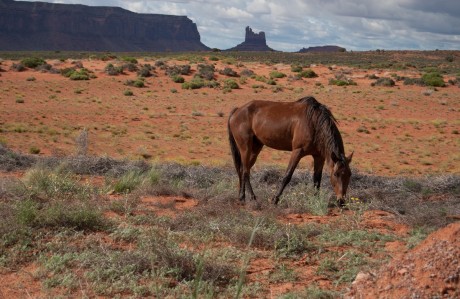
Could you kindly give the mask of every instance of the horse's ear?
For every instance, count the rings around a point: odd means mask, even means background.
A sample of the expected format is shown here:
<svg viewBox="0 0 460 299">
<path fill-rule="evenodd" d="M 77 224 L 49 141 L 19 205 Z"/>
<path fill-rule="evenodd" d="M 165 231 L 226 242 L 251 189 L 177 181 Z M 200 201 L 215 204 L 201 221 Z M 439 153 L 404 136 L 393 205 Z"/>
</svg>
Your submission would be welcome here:
<svg viewBox="0 0 460 299">
<path fill-rule="evenodd" d="M 348 163 L 351 163 L 352 161 L 352 159 L 354 152 L 353 152 L 346 158 Z"/>
</svg>

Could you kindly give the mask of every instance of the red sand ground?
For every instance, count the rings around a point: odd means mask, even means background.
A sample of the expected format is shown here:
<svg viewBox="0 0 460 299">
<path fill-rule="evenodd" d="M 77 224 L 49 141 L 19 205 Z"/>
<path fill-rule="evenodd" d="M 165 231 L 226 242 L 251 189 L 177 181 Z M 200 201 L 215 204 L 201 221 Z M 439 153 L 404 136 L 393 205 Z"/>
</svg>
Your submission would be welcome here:
<svg viewBox="0 0 460 299">
<path fill-rule="evenodd" d="M 0 82 L 0 141 L 5 143 L 11 148 L 28 154 L 33 146 L 43 155 L 68 155 L 76 152 L 75 139 L 85 127 L 89 132 L 89 155 L 108 155 L 112 157 L 148 158 L 154 161 L 172 160 L 183 163 L 218 165 L 230 163 L 226 129 L 226 120 L 230 110 L 250 100 L 294 101 L 303 96 L 313 95 L 321 102 L 329 106 L 339 121 L 347 153 L 354 151 L 353 166 L 363 171 L 384 175 L 416 175 L 432 173 L 460 173 L 459 135 L 460 121 L 460 88 L 452 85 L 424 95 L 427 87 L 407 86 L 400 82 L 394 87 L 370 87 L 371 80 L 365 75 L 376 74 L 380 77 L 389 77 L 393 72 L 401 76 L 420 77 L 417 70 L 392 71 L 380 70 L 363 70 L 337 66 L 331 69 L 317 64 L 311 67 L 320 77 L 296 81 L 288 78 L 292 73 L 289 65 L 278 64 L 270 66 L 259 63 L 246 63 L 242 66 L 228 65 L 220 61 L 214 62 L 217 70 L 229 66 L 239 73 L 244 69 L 251 69 L 258 75 L 267 75 L 275 69 L 289 76 L 278 80 L 278 86 L 283 86 L 283 91 L 273 92 L 272 87 L 250 78 L 236 90 L 226 94 L 222 89 L 205 88 L 196 90 L 182 90 L 180 84 L 175 83 L 158 68 L 155 77 L 146 79 L 146 88 L 129 87 L 123 84 L 128 79 L 135 79 L 136 73 L 117 76 L 107 76 L 103 70 L 108 62 L 83 60 L 83 65 L 94 72 L 97 78 L 87 81 L 73 81 L 58 74 L 41 73 L 33 70 L 18 72 L 9 69 L 13 61 L 3 61 Z M 278 164 L 285 168 L 290 153 L 264 149 L 257 164 Z M 357 82 L 357 86 L 340 87 L 328 85 L 328 80 L 341 71 Z M 69 61 L 49 60 L 50 64 L 59 69 L 73 65 Z M 123 96 L 125 89 L 133 90 L 135 96 Z M 311 160 L 307 158 L 300 167 L 310 167 Z M 228 78 L 216 72 L 217 81 L 221 81 Z M 189 63 L 171 60 L 168 65 Z M 262 85 L 264 89 L 255 89 L 252 85 Z M 155 63 L 141 59 L 140 63 Z M 196 64 L 191 64 L 192 70 L 196 71 Z M 33 76 L 36 81 L 26 81 Z M 184 79 L 190 80 L 194 73 Z"/>
<path fill-rule="evenodd" d="M 284 90 L 274 93 L 272 87 L 249 78 L 239 89 L 226 94 L 220 89 L 183 90 L 159 69 L 155 77 L 146 79 L 146 88 L 125 87 L 124 81 L 136 78 L 135 72 L 113 77 L 104 74 L 103 70 L 107 62 L 83 60 L 83 66 L 95 72 L 97 78 L 89 81 L 72 81 L 60 75 L 34 71 L 16 72 L 9 70 L 13 61 L 2 61 L 0 67 L 7 72 L 0 72 L 0 141 L 12 149 L 27 153 L 34 147 L 40 150 L 40 155 L 68 155 L 76 152 L 75 139 L 85 127 L 89 132 L 89 154 L 157 161 L 171 160 L 183 163 L 214 165 L 225 165 L 231 162 L 227 141 L 226 124 L 228 111 L 251 100 L 293 101 L 303 96 L 313 95 L 321 102 L 329 106 L 339 121 L 347 153 L 354 151 L 353 165 L 361 171 L 384 175 L 419 175 L 437 173 L 460 173 L 460 155 L 458 148 L 460 141 L 460 89 L 454 85 L 428 92 L 426 87 L 405 86 L 398 82 L 396 87 L 371 87 L 366 75 L 375 74 L 381 77 L 389 77 L 393 72 L 401 76 L 420 77 L 416 70 L 393 71 L 379 70 L 363 70 L 339 66 L 330 68 L 319 65 L 310 67 L 318 74 L 318 78 L 293 81 L 288 78 L 277 79 L 278 85 Z M 394 260 L 382 269 L 372 273 L 360 273 L 348 296 L 352 298 L 403 298 L 415 293 L 422 298 L 444 293 L 448 298 L 459 297 L 459 257 L 460 223 L 455 223 L 433 234 L 410 252 L 401 241 L 387 242 L 385 250 Z M 37 267 L 33 263 L 16 272 L 0 273 L 0 298 L 33 298 L 45 296 L 40 283 L 34 276 Z M 300 260 L 288 267 L 294 268 L 298 278 L 295 283 L 270 283 L 270 296 L 275 297 L 288 291 L 299 290 L 314 283 L 323 288 L 331 288 L 331 282 L 315 274 L 314 269 Z M 144 197 L 139 204 L 149 213 L 172 216 L 197 205 L 195 199 L 178 197 Z M 382 211 L 367 211 L 360 224 L 361 228 L 390 231 L 403 237 L 411 229 L 396 222 L 393 215 Z M 239 72 L 247 68 L 259 75 L 268 75 L 272 70 L 277 70 L 293 76 L 289 65 L 267 65 L 259 63 L 245 63 L 239 66 L 231 65 L 214 61 L 218 70 L 228 66 Z M 279 220 L 293 225 L 312 222 L 328 223 L 340 216 L 333 211 L 328 216 L 314 216 L 306 214 L 290 214 L 283 216 Z M 247 274 L 250 281 L 257 281 L 260 273 L 272 273 L 274 266 L 270 259 L 261 253 L 257 259 L 251 260 Z M 264 149 L 257 163 L 286 165 L 290 154 Z M 328 81 L 338 72 L 344 72 L 356 82 L 357 86 L 340 87 L 328 85 Z M 70 61 L 64 62 L 53 60 L 49 61 L 56 69 L 71 66 Z M 310 168 L 311 160 L 306 158 L 301 167 Z M 122 94 L 128 88 L 135 94 L 130 97 Z M 187 63 L 180 61 L 169 60 L 168 65 Z M 265 89 L 253 88 L 254 84 L 265 85 Z M 217 81 L 228 78 L 216 73 Z M 94 178 L 82 178 L 100 184 Z M 141 63 L 155 63 L 141 59 Z M 106 217 L 120 217 L 114 213 Z M 193 74 L 184 78 L 190 81 Z M 32 76 L 36 81 L 27 81 Z"/>
</svg>

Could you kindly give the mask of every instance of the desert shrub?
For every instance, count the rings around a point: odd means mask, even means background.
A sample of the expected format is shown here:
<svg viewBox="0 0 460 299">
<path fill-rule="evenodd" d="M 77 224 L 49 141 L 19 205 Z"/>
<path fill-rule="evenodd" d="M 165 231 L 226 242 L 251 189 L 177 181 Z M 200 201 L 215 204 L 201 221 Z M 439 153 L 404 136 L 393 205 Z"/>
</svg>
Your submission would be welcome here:
<svg viewBox="0 0 460 299">
<path fill-rule="evenodd" d="M 135 80 L 128 80 L 124 83 L 126 84 L 124 85 L 131 86 L 139 88 L 145 87 L 145 84 L 143 78 L 138 78 Z"/>
<path fill-rule="evenodd" d="M 122 93 L 126 96 L 132 96 L 135 94 L 130 90 L 126 90 Z"/>
<path fill-rule="evenodd" d="M 132 63 L 125 63 L 127 64 L 123 64 L 122 68 L 125 70 L 129 71 L 130 72 L 137 72 L 138 68 L 136 64 Z"/>
<path fill-rule="evenodd" d="M 11 67 L 9 68 L 12 70 L 19 72 L 25 71 L 26 69 L 26 67 L 21 63 L 13 63 Z"/>
<path fill-rule="evenodd" d="M 371 86 L 380 86 L 391 87 L 395 85 L 395 81 L 390 78 L 383 77 L 378 79 L 376 80 L 378 81 L 371 83 Z"/>
<path fill-rule="evenodd" d="M 224 81 L 224 88 L 234 89 L 238 89 L 239 87 L 238 83 L 234 80 L 232 79 L 228 79 Z"/>
<path fill-rule="evenodd" d="M 171 75 L 171 80 L 172 78 L 173 82 L 178 83 L 184 83 L 185 81 L 184 77 L 183 77 L 179 75 L 173 75 L 172 77 Z"/>
<path fill-rule="evenodd" d="M 371 79 L 375 80 L 380 78 L 376 75 L 376 74 L 372 74 L 367 76 L 370 80 Z"/>
<path fill-rule="evenodd" d="M 166 75 L 170 76 L 181 75 L 189 75 L 191 71 L 191 66 L 189 65 L 173 65 L 175 66 L 167 67 L 165 71 Z"/>
<path fill-rule="evenodd" d="M 445 87 L 445 83 L 443 79 L 443 77 L 439 72 L 435 71 L 436 72 L 429 72 L 422 75 L 422 80 L 427 86 L 440 87 Z"/>
<path fill-rule="evenodd" d="M 224 69 L 219 71 L 219 75 L 220 74 L 232 77 L 236 77 L 238 76 L 237 72 L 232 69 L 228 67 L 224 68 Z"/>
<path fill-rule="evenodd" d="M 330 86 L 331 85 L 342 86 L 354 85 L 358 85 L 353 80 L 349 79 L 332 79 L 332 77 L 329 81 Z"/>
<path fill-rule="evenodd" d="M 215 56 L 210 56 L 209 59 L 211 61 L 219 61 L 219 58 Z"/>
<path fill-rule="evenodd" d="M 242 76 L 250 77 L 254 76 L 254 71 L 253 71 L 249 69 L 245 69 L 241 71 L 240 74 Z"/>
<path fill-rule="evenodd" d="M 203 79 L 199 78 L 193 78 L 191 81 L 182 83 L 182 89 L 197 89 L 201 88 L 205 86 L 205 82 Z"/>
<path fill-rule="evenodd" d="M 266 84 L 271 85 L 276 85 L 276 81 L 273 79 L 268 79 L 266 82 Z"/>
<path fill-rule="evenodd" d="M 199 64 L 198 67 L 198 71 L 197 75 L 201 78 L 208 80 L 212 80 L 214 79 L 214 75 L 215 69 L 214 65 L 204 64 Z"/>
<path fill-rule="evenodd" d="M 122 60 L 126 62 L 132 63 L 133 64 L 137 64 L 138 62 L 136 58 L 132 57 L 122 57 Z"/>
<path fill-rule="evenodd" d="M 70 74 L 69 79 L 72 80 L 89 80 L 90 78 L 90 74 L 88 70 L 83 68 L 84 69 L 76 70 L 75 70 Z"/>
<path fill-rule="evenodd" d="M 299 74 L 300 77 L 305 78 L 315 78 L 319 76 L 314 72 L 314 71 L 310 69 L 306 69 L 306 70 L 301 71 Z"/>
<path fill-rule="evenodd" d="M 152 76 L 151 71 L 152 69 L 150 65 L 143 65 L 137 72 L 137 76 L 140 77 L 144 78 Z"/>
<path fill-rule="evenodd" d="M 286 77 L 286 74 L 283 73 L 278 71 L 274 71 L 270 72 L 270 78 L 274 79 L 275 78 L 282 78 Z"/>
<path fill-rule="evenodd" d="M 111 76 L 115 76 L 123 73 L 123 67 L 119 66 L 115 66 L 111 63 L 108 63 L 104 70 L 105 72 L 105 73 Z"/>
<path fill-rule="evenodd" d="M 35 68 L 41 65 L 46 64 L 46 61 L 41 58 L 35 57 L 31 57 L 29 58 L 25 58 L 21 60 L 21 64 L 25 66 L 26 67 L 31 68 Z"/>
<path fill-rule="evenodd" d="M 420 78 L 404 78 L 403 84 L 406 85 L 412 85 L 425 86 L 425 82 Z"/>
<path fill-rule="evenodd" d="M 36 78 L 32 76 L 27 78 L 26 77 L 26 81 L 36 81 Z"/>
<path fill-rule="evenodd" d="M 302 71 L 303 69 L 303 67 L 299 65 L 291 65 L 291 70 L 292 72 L 296 72 L 297 73 Z"/>
<path fill-rule="evenodd" d="M 42 64 L 36 67 L 35 69 L 42 72 L 48 72 L 52 70 L 52 66 L 50 64 L 46 63 L 44 64 Z"/>
</svg>

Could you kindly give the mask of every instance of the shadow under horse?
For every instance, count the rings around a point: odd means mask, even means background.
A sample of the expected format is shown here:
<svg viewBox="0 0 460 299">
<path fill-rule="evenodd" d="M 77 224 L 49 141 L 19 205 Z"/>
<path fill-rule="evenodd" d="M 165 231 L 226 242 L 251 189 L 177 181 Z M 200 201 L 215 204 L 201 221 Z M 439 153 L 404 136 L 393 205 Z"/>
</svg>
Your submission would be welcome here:
<svg viewBox="0 0 460 299">
<path fill-rule="evenodd" d="M 294 102 L 251 101 L 241 107 L 232 109 L 228 121 L 228 131 L 231 150 L 234 163 L 239 179 L 239 201 L 244 201 L 247 187 L 252 199 L 256 200 L 250 181 L 250 171 L 264 145 L 277 150 L 288 151 L 292 152 L 287 169 L 280 186 L 272 201 L 276 205 L 284 189 L 291 179 L 292 175 L 300 160 L 307 155 L 312 155 L 314 160 L 314 170 L 313 181 L 315 188 L 320 189 L 323 168 L 325 163 L 329 166 L 331 184 L 340 204 L 344 205 L 344 200 L 351 176 L 350 164 L 353 153 L 349 156 L 345 156 L 343 141 L 337 126 L 337 122 L 329 109 L 311 96 L 302 98 Z"/>
</svg>

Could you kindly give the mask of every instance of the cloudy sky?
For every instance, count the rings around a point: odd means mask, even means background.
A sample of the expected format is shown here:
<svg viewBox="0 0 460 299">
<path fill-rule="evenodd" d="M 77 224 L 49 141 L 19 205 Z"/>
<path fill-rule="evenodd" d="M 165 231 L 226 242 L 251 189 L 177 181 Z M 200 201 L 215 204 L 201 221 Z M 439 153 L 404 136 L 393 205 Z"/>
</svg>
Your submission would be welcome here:
<svg viewBox="0 0 460 299">
<path fill-rule="evenodd" d="M 244 41 L 245 27 L 250 26 L 256 32 L 262 31 L 266 32 L 267 44 L 273 49 L 285 51 L 297 51 L 304 47 L 324 45 L 336 45 L 344 47 L 348 50 L 403 49 L 427 50 L 432 49 L 460 49 L 460 0 L 276 0 L 175 0 L 171 1 L 141 0 L 40 0 L 48 2 L 81 4 L 97 6 L 118 6 L 135 12 L 180 15 L 186 15 L 196 23 L 203 43 L 212 48 L 228 49 Z"/>
</svg>

